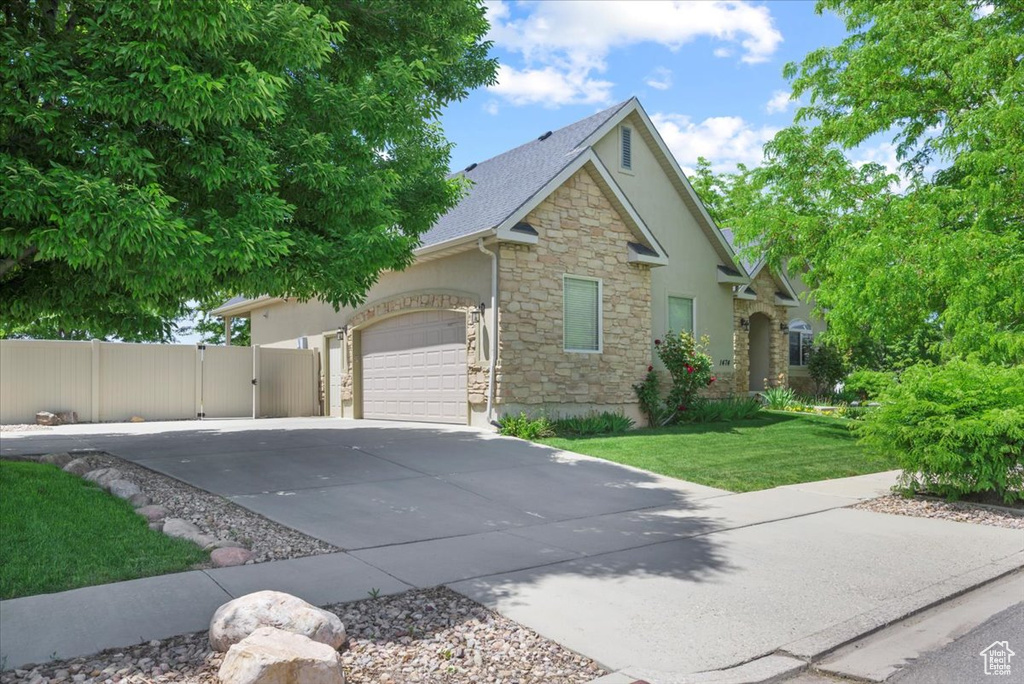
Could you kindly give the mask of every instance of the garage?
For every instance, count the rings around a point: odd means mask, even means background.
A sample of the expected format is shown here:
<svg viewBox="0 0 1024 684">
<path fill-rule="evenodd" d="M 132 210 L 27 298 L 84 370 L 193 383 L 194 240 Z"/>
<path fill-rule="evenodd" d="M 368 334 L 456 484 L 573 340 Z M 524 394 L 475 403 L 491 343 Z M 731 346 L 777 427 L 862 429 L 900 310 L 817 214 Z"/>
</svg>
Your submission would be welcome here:
<svg viewBox="0 0 1024 684">
<path fill-rule="evenodd" d="M 362 358 L 363 417 L 369 419 L 400 420 L 463 424 L 467 422 L 467 396 L 466 317 L 464 313 L 440 310 L 418 312 L 392 317 L 363 331 L 361 340 Z"/>
</svg>

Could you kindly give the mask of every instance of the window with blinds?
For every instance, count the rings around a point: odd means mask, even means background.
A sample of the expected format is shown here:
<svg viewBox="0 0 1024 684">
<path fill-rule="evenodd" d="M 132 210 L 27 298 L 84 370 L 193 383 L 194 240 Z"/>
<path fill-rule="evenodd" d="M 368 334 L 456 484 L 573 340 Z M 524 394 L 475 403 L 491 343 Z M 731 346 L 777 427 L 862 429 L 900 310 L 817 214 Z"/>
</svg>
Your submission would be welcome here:
<svg viewBox="0 0 1024 684">
<path fill-rule="evenodd" d="M 685 297 L 670 296 L 668 299 L 668 330 L 675 333 L 686 332 L 693 334 L 695 329 L 694 318 L 694 299 Z"/>
<path fill-rule="evenodd" d="M 601 280 L 569 276 L 563 276 L 563 337 L 565 351 L 590 352 L 601 352 Z"/>
<path fill-rule="evenodd" d="M 621 168 L 627 170 L 632 170 L 631 139 L 632 129 L 626 126 L 620 128 L 621 152 Z"/>
</svg>

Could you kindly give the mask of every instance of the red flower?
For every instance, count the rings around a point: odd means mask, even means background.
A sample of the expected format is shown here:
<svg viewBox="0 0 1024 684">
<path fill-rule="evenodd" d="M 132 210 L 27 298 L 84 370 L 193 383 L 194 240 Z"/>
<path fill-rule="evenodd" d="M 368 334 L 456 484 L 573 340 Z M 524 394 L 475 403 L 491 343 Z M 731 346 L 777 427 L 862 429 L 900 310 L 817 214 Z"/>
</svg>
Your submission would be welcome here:
<svg viewBox="0 0 1024 684">
<path fill-rule="evenodd" d="M 687 410 L 685 406 L 684 405 L 680 405 L 677 407 L 677 411 L 682 412 L 686 411 Z"/>
<path fill-rule="evenodd" d="M 694 372 L 694 368 L 693 367 L 688 365 L 686 368 L 687 368 L 687 370 L 688 374 L 692 374 Z"/>
<path fill-rule="evenodd" d="M 717 380 L 716 376 L 711 376 L 708 381 L 707 383 L 708 385 L 709 386 Z"/>
<path fill-rule="evenodd" d="M 653 371 L 653 365 L 649 365 L 647 368 L 648 373 Z"/>
<path fill-rule="evenodd" d="M 657 347 L 658 346 L 661 344 L 661 340 L 659 339 L 655 339 L 654 343 Z"/>
</svg>

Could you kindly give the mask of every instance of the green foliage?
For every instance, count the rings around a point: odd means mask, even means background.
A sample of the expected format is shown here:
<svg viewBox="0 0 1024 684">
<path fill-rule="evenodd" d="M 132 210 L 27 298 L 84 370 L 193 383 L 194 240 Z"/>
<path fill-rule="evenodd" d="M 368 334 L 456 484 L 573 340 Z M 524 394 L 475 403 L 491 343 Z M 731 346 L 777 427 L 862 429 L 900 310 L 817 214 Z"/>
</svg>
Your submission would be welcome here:
<svg viewBox="0 0 1024 684">
<path fill-rule="evenodd" d="M 812 51 L 801 63 L 786 66 L 794 97 L 810 102 L 797 113 L 797 125 L 779 132 L 765 148 L 765 166 L 721 178 L 707 177 L 697 184 L 710 196 L 717 220 L 736 229 L 738 241 L 765 254 L 773 266 L 787 265 L 801 273 L 820 312 L 827 312 L 828 335 L 840 348 L 878 352 L 889 341 L 923 352 L 940 351 L 945 359 L 976 354 L 984 361 L 1024 363 L 1024 290 L 1019 283 L 1024 267 L 1024 100 L 1019 96 L 1024 89 L 1024 14 L 1015 0 L 937 0 L 923 4 L 894 0 L 820 0 L 818 11 L 833 11 L 845 21 L 848 35 L 841 44 Z M 881 134 L 893 138 L 903 180 L 877 163 L 855 164 L 847 152 Z M 894 362 L 867 363 L 868 367 L 898 369 L 907 359 L 897 349 Z"/>
<path fill-rule="evenodd" d="M 220 306 L 229 298 L 221 294 L 215 294 L 191 305 L 185 317 L 186 322 L 177 328 L 176 335 L 198 334 L 204 344 L 221 345 L 225 344 L 224 320 L 220 317 L 211 315 L 210 312 Z M 251 318 L 233 318 L 231 324 L 231 346 L 251 346 Z"/>
<path fill-rule="evenodd" d="M 638 398 L 640 410 L 646 416 L 649 426 L 662 425 L 666 417 L 666 412 L 663 400 L 660 380 L 657 371 L 653 370 L 653 366 L 649 366 L 646 374 L 642 382 L 633 385 L 632 387 Z"/>
<path fill-rule="evenodd" d="M 788 408 L 796 403 L 796 395 L 793 389 L 783 386 L 777 386 L 766 389 L 762 394 L 764 402 L 766 408 L 773 410 L 783 410 Z"/>
<path fill-rule="evenodd" d="M 927 491 L 954 500 L 968 495 L 993 492 L 1007 502 L 1024 501 L 1024 366 L 1006 367 L 972 361 L 954 361 L 939 367 L 922 365 L 909 368 L 882 396 L 882 405 L 866 415 L 861 432 L 864 442 L 879 453 L 895 455 L 904 471 L 901 484 L 907 492 Z"/>
<path fill-rule="evenodd" d="M 730 397 L 721 399 L 699 399 L 682 417 L 683 422 L 702 423 L 729 422 L 751 419 L 758 416 L 762 408 L 761 404 L 757 399 L 750 397 Z"/>
<path fill-rule="evenodd" d="M 877 400 L 895 381 L 895 376 L 891 373 L 861 369 L 849 373 L 844 382 L 844 394 L 851 394 L 855 396 L 857 401 Z"/>
<path fill-rule="evenodd" d="M 621 413 L 605 412 L 555 419 L 551 424 L 554 434 L 560 437 L 579 437 L 601 435 L 620 434 L 628 431 L 634 427 L 634 421 Z"/>
<path fill-rule="evenodd" d="M 833 345 L 826 343 L 819 343 L 813 348 L 807 365 L 808 371 L 815 383 L 817 392 L 822 393 L 831 393 L 846 374 L 846 365 L 842 355 Z"/>
<path fill-rule="evenodd" d="M 5 599 L 34 594 L 57 592 L 82 587 L 186 570 L 195 564 L 208 560 L 208 555 L 190 541 L 171 538 L 148 528 L 146 520 L 135 513 L 128 502 L 109 495 L 94 485 L 50 465 L 0 460 L 0 518 L 3 522 L 3 533 L 0 537 L 0 598 Z"/>
<path fill-rule="evenodd" d="M 692 334 L 685 332 L 675 334 L 669 331 L 664 340 L 655 340 L 658 355 L 666 367 L 672 380 L 672 385 L 667 395 L 666 406 L 681 413 L 687 410 L 697 399 L 699 393 L 711 385 L 716 379 L 712 372 L 713 360 L 707 352 L 708 341 L 706 337 L 698 341 Z"/>
<path fill-rule="evenodd" d="M 532 417 L 523 411 L 518 414 L 502 416 L 499 420 L 499 433 L 506 436 L 518 437 L 525 440 L 534 441 L 541 438 L 555 436 L 553 422 L 543 415 Z"/>
<path fill-rule="evenodd" d="M 94 336 L 164 338 L 185 303 L 219 292 L 321 299 L 335 305 L 357 303 L 383 270 L 407 267 L 422 234 L 459 199 L 462 181 L 446 178 L 450 151 L 437 119 L 445 106 L 493 80 L 496 66 L 483 39 L 488 27 L 482 5 L 474 0 L 441 2 L 282 0 L 167 2 L 70 1 L 5 3 L 0 18 L 0 83 L 0 302 L 6 330 L 45 321 L 52 330 L 83 330 Z"/>
</svg>

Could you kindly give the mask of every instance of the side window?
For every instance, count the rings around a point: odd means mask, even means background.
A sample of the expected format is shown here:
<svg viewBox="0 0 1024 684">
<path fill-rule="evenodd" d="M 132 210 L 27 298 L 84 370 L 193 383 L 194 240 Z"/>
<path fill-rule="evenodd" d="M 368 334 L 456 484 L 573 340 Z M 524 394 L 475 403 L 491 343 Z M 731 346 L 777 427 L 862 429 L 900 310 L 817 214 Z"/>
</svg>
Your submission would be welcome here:
<svg viewBox="0 0 1024 684">
<path fill-rule="evenodd" d="M 789 365 L 794 366 L 806 366 L 808 361 L 811 349 L 813 345 L 813 334 L 809 325 L 801 320 L 798 320 L 791 323 L 789 327 Z"/>
<path fill-rule="evenodd" d="M 695 329 L 694 306 L 694 299 L 686 297 L 668 296 L 668 330 L 677 333 L 686 332 L 694 335 Z"/>
<path fill-rule="evenodd" d="M 563 281 L 563 339 L 565 351 L 584 352 L 601 352 L 601 281 L 597 279 L 565 275 Z"/>
</svg>

